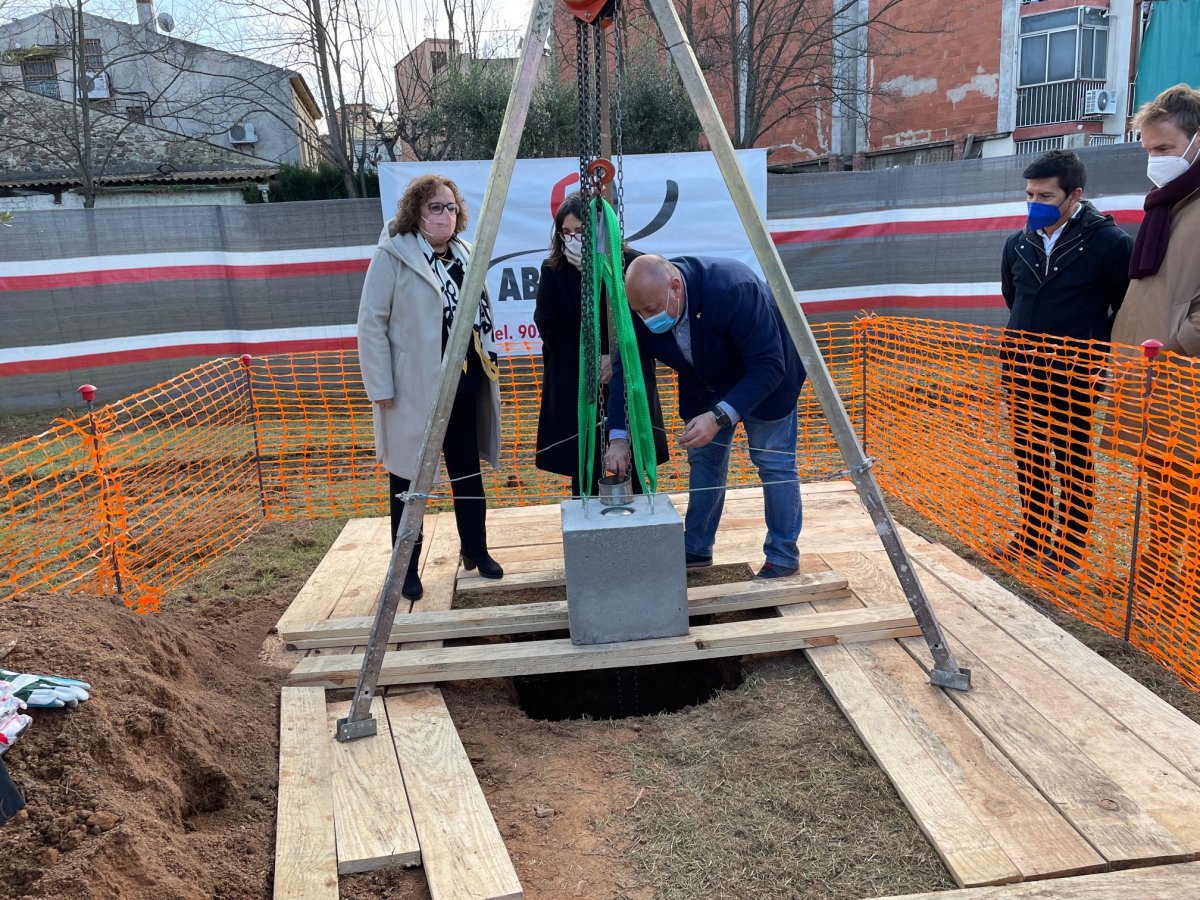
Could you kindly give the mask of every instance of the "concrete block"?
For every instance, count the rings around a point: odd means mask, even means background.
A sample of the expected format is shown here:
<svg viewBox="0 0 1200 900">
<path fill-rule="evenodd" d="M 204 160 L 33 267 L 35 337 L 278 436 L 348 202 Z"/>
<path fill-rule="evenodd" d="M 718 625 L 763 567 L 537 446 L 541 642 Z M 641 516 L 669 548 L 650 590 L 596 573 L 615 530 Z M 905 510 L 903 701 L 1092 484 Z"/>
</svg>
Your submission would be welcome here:
<svg viewBox="0 0 1200 900">
<path fill-rule="evenodd" d="M 573 500 L 562 501 L 561 508 L 569 625 L 572 643 L 579 645 L 595 644 L 683 635 L 689 631 L 682 521 L 667 494 L 658 494 L 651 509 L 650 498 L 638 494 L 627 507 L 604 506 L 597 500 Z"/>
</svg>

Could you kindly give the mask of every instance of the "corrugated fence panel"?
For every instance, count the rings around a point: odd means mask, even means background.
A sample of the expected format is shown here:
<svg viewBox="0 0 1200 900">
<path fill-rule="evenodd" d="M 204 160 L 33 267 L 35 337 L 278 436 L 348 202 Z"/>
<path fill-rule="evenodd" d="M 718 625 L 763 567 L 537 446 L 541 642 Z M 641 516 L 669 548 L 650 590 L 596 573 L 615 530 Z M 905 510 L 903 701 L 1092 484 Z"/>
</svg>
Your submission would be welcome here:
<svg viewBox="0 0 1200 900">
<path fill-rule="evenodd" d="M 372 199 L 226 207 L 152 207 L 22 213 L 4 234 L 0 276 L 0 301 L 5 327 L 0 333 L 0 412 L 79 405 L 74 389 L 82 382 L 101 383 L 106 401 L 129 394 L 217 357 L 353 349 L 359 287 L 381 224 L 378 201 Z M 1001 325 L 1006 315 L 998 295 L 999 256 L 1004 236 L 1023 222 L 1022 170 L 1030 157 L 1005 157 L 867 172 L 771 176 L 768 189 L 769 225 L 805 311 L 814 322 L 848 320 L 863 310 Z M 1081 151 L 1091 171 L 1088 195 L 1132 230 L 1140 219 L 1141 196 L 1146 189 L 1143 152 L 1136 146 L 1120 145 Z"/>
</svg>

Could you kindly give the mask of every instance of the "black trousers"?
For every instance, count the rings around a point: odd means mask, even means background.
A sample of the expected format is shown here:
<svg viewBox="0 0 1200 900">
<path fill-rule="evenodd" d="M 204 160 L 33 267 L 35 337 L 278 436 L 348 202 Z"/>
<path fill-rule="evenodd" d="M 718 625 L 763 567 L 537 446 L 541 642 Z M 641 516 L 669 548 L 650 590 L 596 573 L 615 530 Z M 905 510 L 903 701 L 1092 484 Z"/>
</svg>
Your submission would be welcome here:
<svg viewBox="0 0 1200 900">
<path fill-rule="evenodd" d="M 1021 510 L 1021 524 L 1017 537 L 1029 547 L 1047 552 L 1059 541 L 1063 552 L 1078 556 L 1084 548 L 1093 510 L 1095 477 L 1092 443 L 1095 379 L 1033 369 L 1006 373 Z M 1056 477 L 1058 484 L 1057 501 L 1054 490 Z"/>
<path fill-rule="evenodd" d="M 486 518 L 486 503 L 480 465 L 479 446 L 476 422 L 476 394 L 468 393 L 456 396 L 448 423 L 442 451 L 454 499 L 453 506 L 462 553 L 470 557 L 483 556 L 487 551 Z M 389 473 L 391 536 L 394 545 L 405 504 L 396 495 L 408 490 L 411 480 Z M 423 538 L 419 538 L 410 563 L 410 573 L 416 573 Z"/>
</svg>

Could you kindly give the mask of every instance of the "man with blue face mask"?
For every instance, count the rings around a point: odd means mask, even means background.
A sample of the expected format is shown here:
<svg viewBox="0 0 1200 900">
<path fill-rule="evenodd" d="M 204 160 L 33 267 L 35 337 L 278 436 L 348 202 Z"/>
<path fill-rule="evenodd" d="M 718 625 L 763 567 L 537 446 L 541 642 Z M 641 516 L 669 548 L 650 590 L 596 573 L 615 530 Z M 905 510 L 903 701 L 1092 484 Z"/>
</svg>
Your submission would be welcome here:
<svg viewBox="0 0 1200 900">
<path fill-rule="evenodd" d="M 763 485 L 767 537 L 763 546 L 766 561 L 756 577 L 766 579 L 790 576 L 799 570 L 798 538 L 802 517 L 796 458 L 797 430 L 797 399 L 806 374 L 775 302 L 766 285 L 745 265 L 734 260 L 692 257 L 667 258 L 649 255 L 631 261 L 624 282 L 639 345 L 678 374 L 679 415 L 685 423 L 677 443 L 688 451 L 690 496 L 685 521 L 685 549 L 688 568 L 709 566 L 723 507 L 730 447 L 738 421 L 744 425 L 751 457 Z M 604 458 L 607 469 L 623 476 L 629 467 L 624 394 L 619 366 L 615 365 L 609 399 L 610 446 Z"/>
<path fill-rule="evenodd" d="M 1074 151 L 1056 150 L 1042 155 L 1024 170 L 1028 216 L 1025 228 L 1007 238 L 1002 258 L 1001 287 L 1010 315 L 1003 347 L 1003 379 L 1009 403 L 1020 505 L 1018 530 L 1003 553 L 1052 571 L 1079 569 L 1085 549 L 1093 509 L 1094 469 L 1091 446 L 1095 397 L 1105 354 L 1098 343 L 1109 341 L 1113 319 L 1124 298 L 1132 240 L 1106 215 L 1082 198 L 1086 180 L 1086 168 Z"/>
</svg>

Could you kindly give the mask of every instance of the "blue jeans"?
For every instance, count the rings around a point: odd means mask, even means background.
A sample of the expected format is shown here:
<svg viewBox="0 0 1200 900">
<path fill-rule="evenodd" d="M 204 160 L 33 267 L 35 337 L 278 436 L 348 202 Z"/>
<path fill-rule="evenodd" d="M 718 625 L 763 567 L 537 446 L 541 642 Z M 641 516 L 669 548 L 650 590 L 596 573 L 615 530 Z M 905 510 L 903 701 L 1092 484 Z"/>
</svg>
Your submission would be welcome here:
<svg viewBox="0 0 1200 900">
<path fill-rule="evenodd" d="M 798 430 L 798 415 L 794 409 L 788 417 L 773 421 L 765 421 L 747 417 L 742 420 L 748 439 L 751 460 L 757 468 L 763 487 L 767 536 L 763 546 L 766 561 L 778 566 L 794 568 L 799 566 L 798 538 L 802 524 L 802 511 L 796 457 Z M 721 429 L 707 446 L 688 450 L 690 495 L 685 521 L 685 549 L 687 553 L 705 557 L 711 556 L 724 504 L 728 464 L 735 425 Z"/>
</svg>

